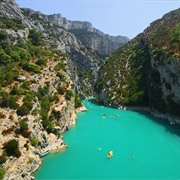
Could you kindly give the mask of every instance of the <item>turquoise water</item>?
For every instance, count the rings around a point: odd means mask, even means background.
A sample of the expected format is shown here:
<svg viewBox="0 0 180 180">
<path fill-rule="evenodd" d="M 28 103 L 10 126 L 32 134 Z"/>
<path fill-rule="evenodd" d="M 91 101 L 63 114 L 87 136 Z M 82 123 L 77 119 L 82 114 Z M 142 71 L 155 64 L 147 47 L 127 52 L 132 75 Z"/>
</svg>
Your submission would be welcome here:
<svg viewBox="0 0 180 180">
<path fill-rule="evenodd" d="M 52 153 L 43 158 L 42 166 L 35 174 L 36 179 L 116 179 L 180 179 L 180 130 L 179 126 L 172 125 L 166 121 L 155 118 L 148 114 L 127 110 L 126 111 L 100 106 L 86 100 L 83 102 L 88 110 L 87 112 L 78 113 L 77 124 L 64 134 L 64 141 L 70 147 L 64 151 L 56 153 Z M 106 154 L 112 150 L 114 155 L 108 159 Z M 130 157 L 133 153 L 134 158 Z"/>
</svg>

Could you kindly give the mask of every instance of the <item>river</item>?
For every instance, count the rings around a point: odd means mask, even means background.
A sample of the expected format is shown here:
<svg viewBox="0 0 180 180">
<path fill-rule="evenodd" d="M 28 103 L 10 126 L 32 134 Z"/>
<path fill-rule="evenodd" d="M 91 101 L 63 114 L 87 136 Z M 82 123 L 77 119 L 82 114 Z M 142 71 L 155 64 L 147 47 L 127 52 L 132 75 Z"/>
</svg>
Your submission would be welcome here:
<svg viewBox="0 0 180 180">
<path fill-rule="evenodd" d="M 70 130 L 63 134 L 65 143 L 70 147 L 63 151 L 56 153 L 51 153 L 43 158 L 42 166 L 34 175 L 36 179 L 90 179 L 112 179 L 176 179 L 180 179 L 180 127 L 172 124 L 165 120 L 155 118 L 149 114 L 136 111 L 126 110 L 118 110 L 118 109 L 101 106 L 87 100 L 82 101 L 87 108 L 87 112 L 77 113 L 78 118 L 75 126 L 71 127 Z M 107 158 L 108 151 L 113 151 L 113 155 L 111 158 Z"/>
</svg>

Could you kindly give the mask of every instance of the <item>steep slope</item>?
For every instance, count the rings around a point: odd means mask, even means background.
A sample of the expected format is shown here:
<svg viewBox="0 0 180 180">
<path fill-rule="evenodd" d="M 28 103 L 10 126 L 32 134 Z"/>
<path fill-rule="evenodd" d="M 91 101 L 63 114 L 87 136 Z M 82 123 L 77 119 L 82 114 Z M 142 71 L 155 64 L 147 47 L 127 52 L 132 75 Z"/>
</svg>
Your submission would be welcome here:
<svg viewBox="0 0 180 180">
<path fill-rule="evenodd" d="M 97 72 L 99 69 L 99 64 L 103 62 L 106 55 L 114 50 L 123 44 L 125 44 L 129 39 L 126 37 L 114 37 L 107 35 L 100 31 L 92 27 L 92 25 L 88 22 L 70 21 L 63 17 L 59 14 L 50 15 L 46 15 L 39 12 L 36 12 L 30 9 L 22 9 L 22 14 L 23 12 L 24 19 L 28 19 L 28 24 L 27 21 L 23 21 L 29 27 L 31 23 L 31 27 L 35 28 L 45 34 L 48 39 L 47 43 L 51 42 L 50 43 L 50 47 L 51 46 L 55 49 L 59 49 L 68 54 L 74 65 L 71 72 L 72 74 L 76 74 L 75 83 L 78 93 L 82 97 L 93 95 L 93 88 L 95 81 L 97 77 Z M 93 34 L 93 36 L 89 36 L 89 34 Z"/>
<path fill-rule="evenodd" d="M 67 148 L 62 139 L 62 133 L 75 123 L 76 116 L 75 113 L 75 107 L 81 106 L 81 102 L 75 93 L 75 88 L 70 71 L 73 66 L 71 61 L 68 55 L 59 50 L 55 50 L 50 46 L 52 41 L 48 41 L 48 37 L 31 27 L 35 27 L 39 30 L 41 26 L 35 25 L 22 15 L 20 9 L 14 1 L 1 1 L 0 4 L 0 65 L 0 165 L 0 179 L 5 175 L 4 179 L 33 179 L 31 174 L 37 170 L 41 164 L 40 156 L 44 152 L 49 149 L 55 150 L 65 148 Z M 27 29 L 27 25 L 32 28 Z"/>
<path fill-rule="evenodd" d="M 179 94 L 180 86 L 180 73 L 179 69 L 180 53 L 180 8 L 163 16 L 162 18 L 155 21 L 141 34 L 140 34 L 128 43 L 111 54 L 100 69 L 99 78 L 95 86 L 97 101 L 108 105 L 112 105 L 117 107 L 122 105 L 129 106 L 139 106 L 150 107 L 151 111 L 155 113 L 157 111 L 165 118 L 180 116 L 179 110 L 180 106 L 180 98 Z"/>
<path fill-rule="evenodd" d="M 83 98 L 87 96 L 93 95 L 93 88 L 95 81 L 97 77 L 97 72 L 99 68 L 99 64 L 103 62 L 106 55 L 121 45 L 125 43 L 129 40 L 127 37 L 117 36 L 119 37 L 114 37 L 107 35 L 100 31 L 92 27 L 92 25 L 88 22 L 70 21 L 63 17 L 59 14 L 49 15 L 42 14 L 41 12 L 37 12 L 30 9 L 20 9 L 14 0 L 2 0 L 0 6 L 0 12 L 10 18 L 20 19 L 26 28 L 30 29 L 31 28 L 35 29 L 41 32 L 44 36 L 46 40 L 46 44 L 53 49 L 60 50 L 68 54 L 72 62 L 71 65 L 71 72 L 77 92 Z M 23 38 L 23 33 L 27 35 L 25 31 L 19 32 L 11 36 L 16 40 L 19 38 Z M 71 32 L 75 30 L 76 31 L 83 31 L 83 33 L 78 35 Z M 89 39 L 89 34 L 93 33 L 93 37 Z M 12 34 L 12 31 L 9 31 L 8 35 Z M 80 38 L 81 35 L 84 38 Z M 85 29 L 86 33 L 84 33 Z"/>
</svg>

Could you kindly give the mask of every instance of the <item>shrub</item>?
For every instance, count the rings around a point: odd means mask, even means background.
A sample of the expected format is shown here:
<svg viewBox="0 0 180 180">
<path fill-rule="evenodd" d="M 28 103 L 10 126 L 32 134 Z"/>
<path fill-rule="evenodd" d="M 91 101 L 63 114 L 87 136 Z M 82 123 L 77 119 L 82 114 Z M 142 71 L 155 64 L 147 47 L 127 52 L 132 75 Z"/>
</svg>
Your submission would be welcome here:
<svg viewBox="0 0 180 180">
<path fill-rule="evenodd" d="M 7 116 L 2 112 L 0 112 L 0 118 L 5 118 Z"/>
<path fill-rule="evenodd" d="M 2 93 L 1 91 L 1 103 L 0 103 L 2 107 L 8 107 L 13 109 L 17 109 L 19 105 L 16 103 L 16 98 L 11 95 L 10 96 L 7 92 L 3 91 Z"/>
<path fill-rule="evenodd" d="M 26 81 L 24 81 L 21 86 L 21 88 L 25 89 L 29 89 L 29 83 Z"/>
<path fill-rule="evenodd" d="M 3 151 L 0 157 L 0 164 L 1 164 L 5 163 L 7 158 L 7 154 L 6 151 Z"/>
<path fill-rule="evenodd" d="M 15 151 L 14 156 L 18 158 L 21 156 L 21 151 L 19 149 Z"/>
<path fill-rule="evenodd" d="M 23 99 L 24 103 L 22 104 L 25 106 L 29 109 L 29 111 L 32 109 L 33 105 L 31 101 L 32 100 L 27 99 Z"/>
<path fill-rule="evenodd" d="M 77 94 L 75 94 L 75 108 L 81 107 L 82 105 L 82 104 L 81 100 Z"/>
<path fill-rule="evenodd" d="M 54 68 L 55 71 L 57 71 L 61 69 L 63 69 L 64 71 L 65 67 L 65 66 L 63 62 L 59 62 Z"/>
<path fill-rule="evenodd" d="M 30 137 L 31 133 L 32 132 L 27 129 L 25 129 L 25 131 L 24 129 L 22 133 L 23 137 L 28 138 Z"/>
<path fill-rule="evenodd" d="M 24 70 L 29 71 L 31 71 L 35 73 L 39 73 L 40 71 L 40 70 L 39 66 L 35 65 L 36 64 L 31 64 L 27 62 L 23 62 L 25 63 L 20 63 L 20 64 Z"/>
<path fill-rule="evenodd" d="M 30 111 L 28 107 L 24 105 L 23 105 L 17 109 L 17 115 L 20 116 L 24 116 L 30 113 Z"/>
<path fill-rule="evenodd" d="M 68 100 L 70 100 L 73 95 L 73 92 L 71 90 L 67 90 L 66 93 L 65 98 Z"/>
<path fill-rule="evenodd" d="M 28 37 L 31 41 L 34 46 L 38 46 L 42 44 L 42 36 L 43 38 L 42 33 L 39 32 L 34 29 L 30 29 L 29 32 L 29 36 Z"/>
<path fill-rule="evenodd" d="M 0 168 L 0 179 L 3 179 L 5 174 L 5 170 L 1 167 Z"/>
<path fill-rule="evenodd" d="M 12 95 L 23 95 L 24 93 L 24 89 L 20 88 L 16 87 L 18 86 L 13 86 L 10 93 Z"/>
<path fill-rule="evenodd" d="M 0 63 L 1 65 L 5 65 L 11 62 L 11 60 L 10 56 L 6 54 L 2 51 L 0 51 Z"/>
<path fill-rule="evenodd" d="M 59 72 L 57 72 L 56 77 L 57 75 L 60 79 L 60 80 L 64 82 L 66 80 L 63 74 Z"/>
<path fill-rule="evenodd" d="M 45 66 L 47 62 L 46 61 L 45 59 L 38 59 L 36 62 L 37 65 L 41 66 Z"/>
<path fill-rule="evenodd" d="M 18 149 L 18 141 L 14 139 L 12 140 L 10 140 L 5 147 L 6 151 L 9 155 L 14 155 L 15 153 Z"/>
<path fill-rule="evenodd" d="M 33 157 L 29 157 L 28 163 L 32 164 L 31 163 L 35 160 L 34 159 Z"/>
<path fill-rule="evenodd" d="M 33 136 L 30 141 L 32 146 L 37 147 L 39 142 L 38 138 L 35 136 Z"/>
<path fill-rule="evenodd" d="M 19 122 L 20 126 L 20 132 L 24 132 L 23 131 L 28 129 L 28 125 L 26 121 L 24 120 L 22 120 Z"/>
<path fill-rule="evenodd" d="M 65 92 L 65 88 L 63 87 L 58 87 L 57 90 L 59 94 L 63 95 Z"/>
<path fill-rule="evenodd" d="M 47 86 L 42 87 L 38 88 L 38 90 L 37 95 L 40 100 L 45 96 L 48 95 L 49 91 L 49 87 Z"/>
</svg>

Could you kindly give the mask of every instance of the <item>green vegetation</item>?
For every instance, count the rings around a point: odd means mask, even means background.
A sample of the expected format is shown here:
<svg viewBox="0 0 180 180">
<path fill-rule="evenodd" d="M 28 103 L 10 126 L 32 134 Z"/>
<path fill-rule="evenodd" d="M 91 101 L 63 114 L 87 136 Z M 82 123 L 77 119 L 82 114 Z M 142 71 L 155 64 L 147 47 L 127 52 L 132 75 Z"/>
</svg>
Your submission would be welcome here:
<svg viewBox="0 0 180 180">
<path fill-rule="evenodd" d="M 66 78 L 64 76 L 61 72 L 57 72 L 57 74 L 56 74 L 60 79 L 61 81 L 65 82 Z"/>
<path fill-rule="evenodd" d="M 180 59 L 179 53 L 180 51 L 179 47 L 180 39 L 180 32 L 179 15 L 175 13 L 171 16 L 162 20 L 158 20 L 154 22 L 141 34 L 126 44 L 125 46 L 121 47 L 111 54 L 102 66 L 101 66 L 98 80 L 95 85 L 95 91 L 100 95 L 102 92 L 107 94 L 106 98 L 108 105 L 119 106 L 119 105 L 138 106 L 148 106 L 151 108 L 163 113 L 168 113 L 173 115 L 180 116 L 179 110 L 180 106 L 176 99 L 176 102 L 174 96 L 173 92 L 166 98 L 163 91 L 162 86 L 165 86 L 168 91 L 172 91 L 172 85 L 169 83 L 167 83 L 165 77 L 163 78 L 162 72 L 159 72 L 159 68 L 166 67 L 173 61 L 177 61 L 176 64 Z M 178 74 L 171 73 L 172 82 L 176 85 Z M 82 76 L 80 73 L 80 77 Z"/>
<path fill-rule="evenodd" d="M 16 80 L 19 75 L 19 70 L 20 72 L 21 66 L 24 70 L 29 71 L 31 71 L 35 73 L 39 73 L 40 71 L 40 67 L 38 66 L 41 66 L 45 64 L 44 60 L 42 61 L 39 60 L 37 64 L 34 64 L 31 60 L 31 59 L 36 57 L 40 59 L 42 59 L 40 57 L 45 55 L 49 53 L 50 56 L 52 56 L 52 53 L 50 53 L 46 50 L 43 49 L 36 45 L 40 45 L 42 43 L 42 39 L 41 35 L 37 32 L 31 31 L 30 29 L 30 33 L 29 36 L 30 40 L 25 43 L 19 40 L 17 44 L 13 45 L 6 32 L 2 30 L 0 30 L 0 86 L 6 86 L 13 82 L 15 80 Z M 38 39 L 37 36 L 40 36 Z M 38 41 L 36 42 L 33 41 Z"/>
<path fill-rule="evenodd" d="M 0 164 L 1 164 L 5 163 L 7 158 L 7 154 L 6 151 L 3 151 L 0 157 Z"/>
<path fill-rule="evenodd" d="M 96 80 L 94 73 L 93 75 L 93 71 L 90 69 L 82 70 L 84 69 L 79 69 L 78 71 L 77 69 L 77 74 L 80 82 L 87 81 L 91 84 L 93 84 L 91 85 L 95 84 L 95 78 Z M 89 93 L 90 89 L 86 88 L 87 87 L 82 85 L 81 88 L 82 92 L 87 96 L 91 95 Z"/>
<path fill-rule="evenodd" d="M 29 114 L 33 106 L 32 102 L 31 101 L 31 100 L 24 98 L 23 101 L 23 105 L 18 108 L 17 111 L 17 115 L 21 116 L 25 116 L 25 115 Z"/>
<path fill-rule="evenodd" d="M 45 66 L 47 62 L 45 59 L 38 59 L 36 62 L 37 65 L 41 66 Z"/>
<path fill-rule="evenodd" d="M 28 163 L 30 163 L 31 164 L 34 160 L 34 158 L 30 157 L 29 158 Z"/>
<path fill-rule="evenodd" d="M 104 88 L 108 95 L 108 104 L 119 105 L 141 105 L 148 106 L 148 93 L 147 82 L 148 84 L 147 77 L 149 70 L 150 72 L 149 66 L 150 68 L 150 58 L 147 46 L 144 45 L 143 42 L 139 42 L 136 40 L 132 44 L 128 44 L 114 52 L 105 62 L 101 67 L 99 80 L 96 82 L 95 89 L 96 92 L 101 93 Z M 141 39 L 141 34 L 138 38 L 136 39 Z M 114 100 L 111 99 L 116 99 Z"/>
<path fill-rule="evenodd" d="M 3 179 L 5 174 L 5 170 L 1 167 L 0 168 L 0 179 Z"/>
<path fill-rule="evenodd" d="M 30 140 L 32 146 L 37 147 L 39 142 L 38 138 L 35 136 L 33 136 Z"/>
<path fill-rule="evenodd" d="M 17 140 L 14 139 L 9 141 L 4 145 L 4 147 L 8 155 L 15 155 L 15 154 L 17 151 L 19 147 L 19 144 Z"/>
<path fill-rule="evenodd" d="M 13 86 L 10 92 L 11 95 L 24 95 L 25 94 L 25 90 L 22 88 L 18 88 L 17 86 Z"/>
<path fill-rule="evenodd" d="M 82 102 L 78 95 L 76 93 L 75 95 L 75 101 L 74 99 L 75 103 L 75 108 L 78 108 L 82 106 Z"/>
<path fill-rule="evenodd" d="M 28 129 L 28 125 L 26 121 L 27 120 L 22 120 L 19 122 L 20 126 L 20 132 L 22 132 L 27 129 Z"/>
<path fill-rule="evenodd" d="M 58 62 L 58 63 L 54 68 L 55 71 L 59 71 L 60 69 L 65 70 L 65 64 L 61 61 L 62 62 Z"/>
<path fill-rule="evenodd" d="M 65 97 L 67 100 L 71 100 L 72 95 L 73 97 L 73 92 L 71 90 L 67 90 L 65 96 Z"/>
<path fill-rule="evenodd" d="M 29 32 L 29 36 L 28 37 L 34 46 L 38 46 L 42 45 L 43 38 L 42 33 L 37 31 L 34 29 L 30 29 Z"/>
<path fill-rule="evenodd" d="M 6 92 L 5 91 L 1 91 L 0 94 L 1 95 L 0 98 L 1 96 L 0 103 L 0 107 L 8 107 L 13 109 L 17 109 L 19 106 L 16 101 L 18 100 L 14 97 L 15 96 L 10 95 Z"/>
<path fill-rule="evenodd" d="M 20 19 L 15 19 L 11 18 L 11 19 L 7 17 L 1 15 L 0 18 L 0 28 L 3 29 L 11 29 L 15 31 L 21 30 L 26 28 L 25 27 L 22 23 L 22 20 Z"/>
<path fill-rule="evenodd" d="M 58 87 L 57 90 L 59 94 L 63 95 L 66 91 L 64 87 Z"/>
<path fill-rule="evenodd" d="M 23 69 L 27 71 L 31 71 L 35 73 L 39 73 L 40 71 L 39 65 L 38 67 L 36 64 L 34 64 L 26 62 L 22 62 L 24 63 L 20 63 L 20 67 L 21 65 Z"/>
</svg>

